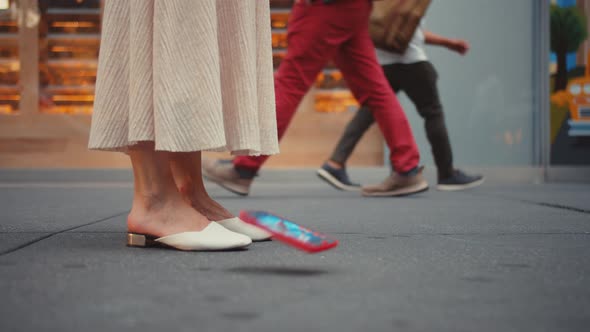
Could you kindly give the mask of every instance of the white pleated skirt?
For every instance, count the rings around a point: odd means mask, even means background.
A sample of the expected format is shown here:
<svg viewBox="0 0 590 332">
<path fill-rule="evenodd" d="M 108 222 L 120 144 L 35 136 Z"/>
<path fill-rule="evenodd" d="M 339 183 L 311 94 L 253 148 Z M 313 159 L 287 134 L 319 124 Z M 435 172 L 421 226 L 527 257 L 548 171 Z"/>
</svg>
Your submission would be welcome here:
<svg viewBox="0 0 590 332">
<path fill-rule="evenodd" d="M 157 150 L 176 152 L 208 151 L 228 151 L 240 155 L 278 154 L 278 144 L 275 109 L 269 0 L 107 0 L 104 9 L 102 36 L 89 145 L 90 149 L 125 151 L 128 147 L 143 141 L 153 141 Z"/>
</svg>

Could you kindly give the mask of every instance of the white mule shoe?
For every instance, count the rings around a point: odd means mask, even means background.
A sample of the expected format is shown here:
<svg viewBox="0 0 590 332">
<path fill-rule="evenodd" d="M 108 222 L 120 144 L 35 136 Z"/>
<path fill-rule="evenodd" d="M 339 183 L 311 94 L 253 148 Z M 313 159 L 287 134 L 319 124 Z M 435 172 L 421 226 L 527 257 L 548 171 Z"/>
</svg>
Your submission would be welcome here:
<svg viewBox="0 0 590 332">
<path fill-rule="evenodd" d="M 158 238 L 148 235 L 132 233 L 128 233 L 127 245 L 137 247 L 166 246 L 181 250 L 192 251 L 208 251 L 223 250 L 243 248 L 249 245 L 252 241 L 248 236 L 231 231 L 212 221 L 208 226 L 201 231 L 187 232 L 174 234 Z"/>
<path fill-rule="evenodd" d="M 222 226 L 233 232 L 239 233 L 247 236 L 253 240 L 251 241 L 262 241 L 269 240 L 273 236 L 269 233 L 257 227 L 247 223 L 237 217 L 226 219 L 217 222 Z"/>
</svg>

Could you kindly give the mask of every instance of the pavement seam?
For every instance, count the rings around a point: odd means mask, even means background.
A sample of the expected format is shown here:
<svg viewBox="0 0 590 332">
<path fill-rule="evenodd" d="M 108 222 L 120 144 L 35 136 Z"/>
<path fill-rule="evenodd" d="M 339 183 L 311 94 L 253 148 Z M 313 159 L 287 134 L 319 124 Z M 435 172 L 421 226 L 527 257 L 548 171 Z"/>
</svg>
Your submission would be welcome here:
<svg viewBox="0 0 590 332">
<path fill-rule="evenodd" d="M 129 212 L 125 211 L 104 218 L 80 225 L 64 229 L 56 232 L 50 233 L 17 246 L 13 248 L 2 251 L 0 251 L 0 257 L 4 256 L 17 251 L 49 238 L 54 236 L 60 234 L 84 227 L 100 223 L 123 215 Z"/>
<path fill-rule="evenodd" d="M 524 200 L 520 200 L 523 202 L 549 207 L 566 210 L 571 211 L 578 212 L 586 214 L 590 214 L 590 210 L 578 208 L 560 204 L 541 202 L 536 202 Z"/>
<path fill-rule="evenodd" d="M 590 210 L 586 209 L 579 208 L 567 205 L 560 204 L 554 203 L 550 203 L 539 201 L 533 201 L 524 199 L 516 198 L 506 197 L 500 194 L 495 194 L 473 193 L 478 196 L 499 198 L 504 200 L 511 201 L 515 201 L 529 204 L 533 205 L 546 207 L 563 210 L 581 213 L 586 214 L 590 214 Z M 465 194 L 467 193 L 462 193 Z"/>
</svg>

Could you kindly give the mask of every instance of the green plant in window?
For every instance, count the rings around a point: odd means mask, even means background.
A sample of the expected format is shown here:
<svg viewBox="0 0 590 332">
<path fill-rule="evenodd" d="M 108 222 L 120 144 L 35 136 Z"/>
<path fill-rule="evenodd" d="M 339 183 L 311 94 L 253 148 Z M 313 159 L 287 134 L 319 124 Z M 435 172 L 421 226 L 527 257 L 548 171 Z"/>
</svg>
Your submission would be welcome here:
<svg viewBox="0 0 590 332">
<path fill-rule="evenodd" d="M 551 50 L 557 55 L 557 70 L 554 87 L 554 91 L 564 90 L 567 86 L 567 78 L 566 57 L 568 53 L 577 51 L 581 44 L 588 37 L 587 25 L 587 21 L 586 17 L 582 11 L 575 7 L 570 7 L 564 8 L 556 5 L 552 5 L 550 15 L 550 40 Z"/>
</svg>

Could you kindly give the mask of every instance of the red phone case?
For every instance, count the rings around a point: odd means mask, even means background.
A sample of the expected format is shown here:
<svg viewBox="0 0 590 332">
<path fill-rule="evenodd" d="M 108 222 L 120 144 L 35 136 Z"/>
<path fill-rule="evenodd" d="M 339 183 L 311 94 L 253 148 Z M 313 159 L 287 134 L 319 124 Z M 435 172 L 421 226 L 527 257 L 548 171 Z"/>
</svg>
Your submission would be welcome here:
<svg viewBox="0 0 590 332">
<path fill-rule="evenodd" d="M 240 219 L 248 223 L 263 229 L 272 234 L 273 238 L 301 250 L 311 253 L 316 253 L 331 249 L 337 246 L 339 242 L 335 239 L 309 229 L 299 225 L 290 220 L 268 212 L 260 211 L 240 211 Z"/>
</svg>

